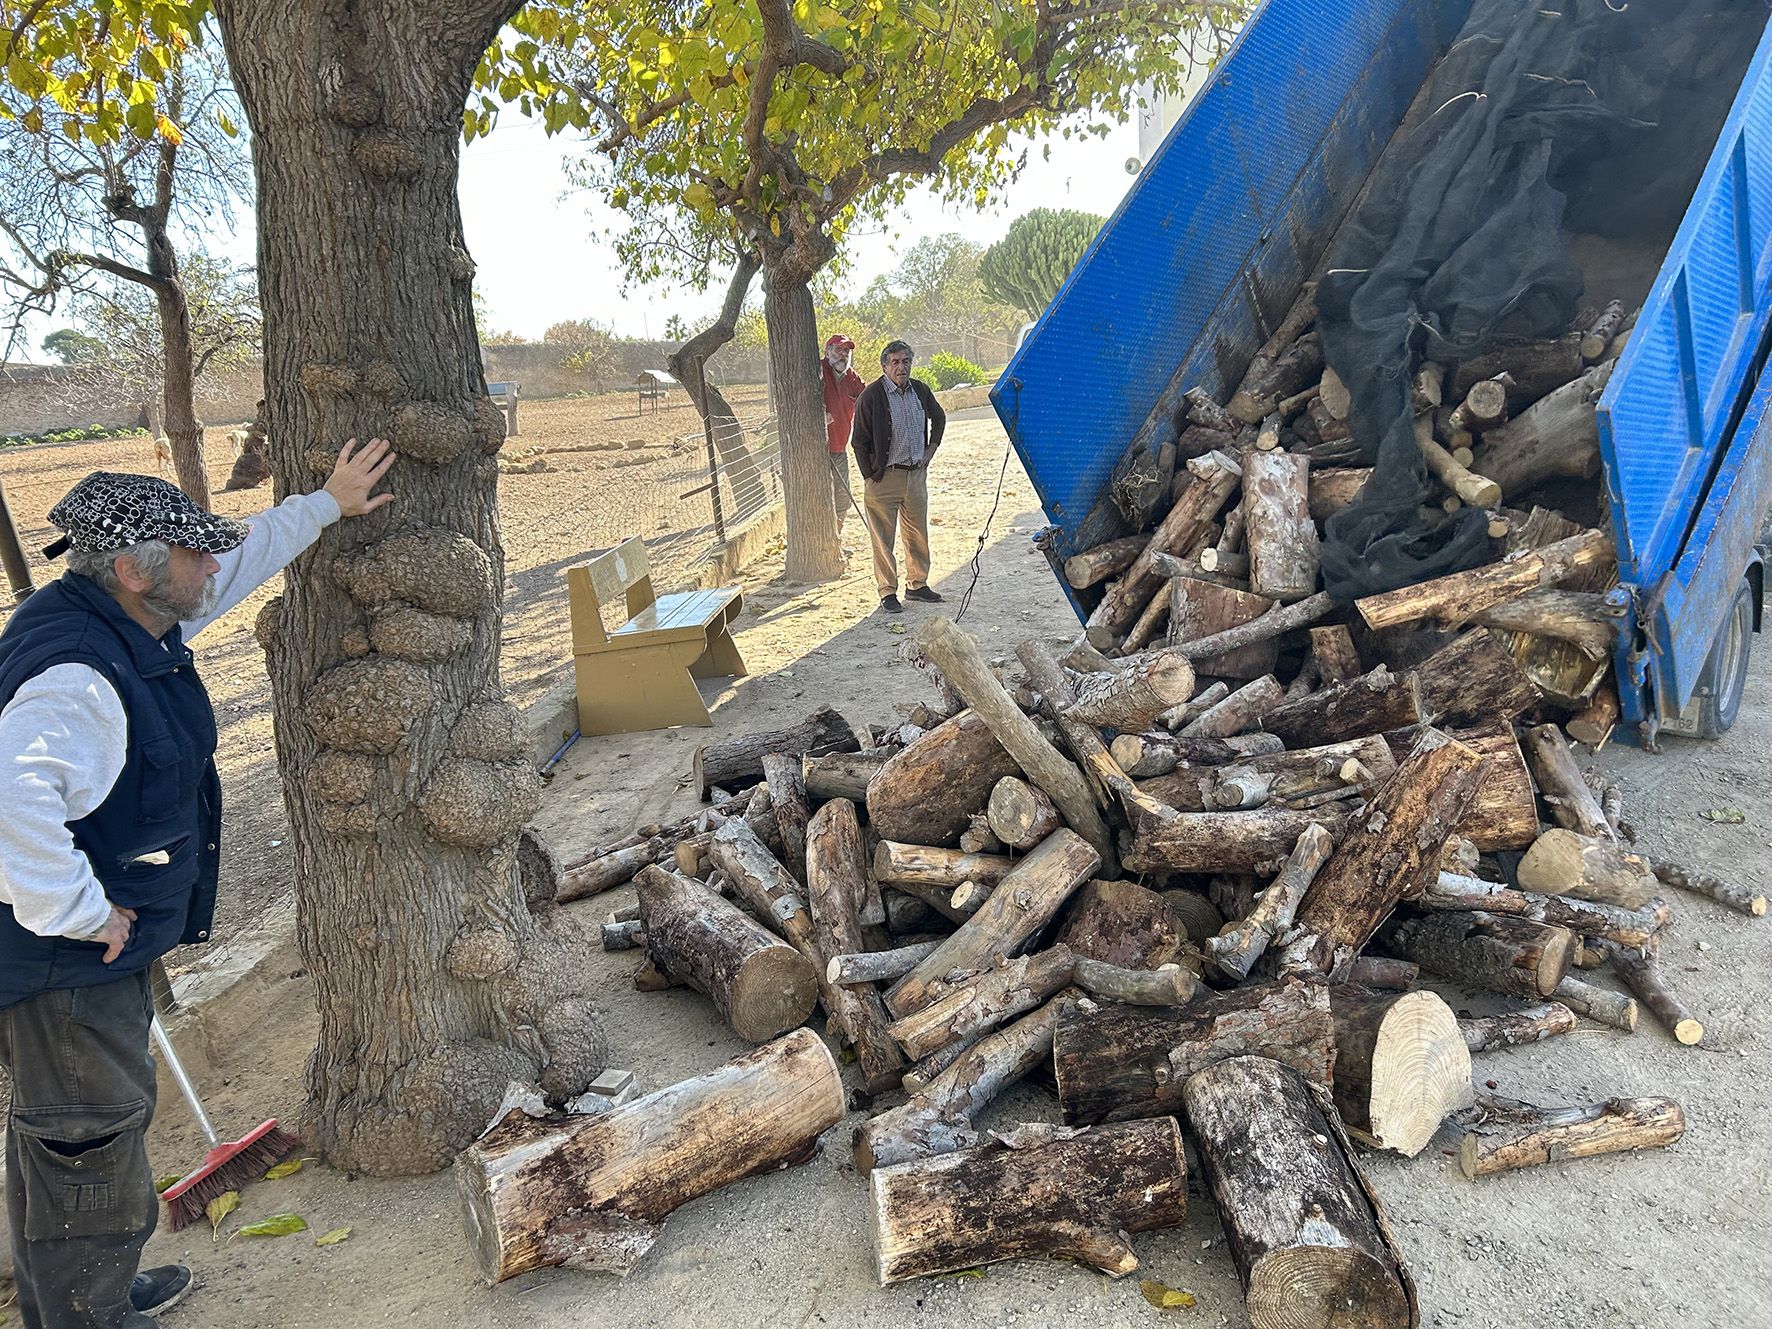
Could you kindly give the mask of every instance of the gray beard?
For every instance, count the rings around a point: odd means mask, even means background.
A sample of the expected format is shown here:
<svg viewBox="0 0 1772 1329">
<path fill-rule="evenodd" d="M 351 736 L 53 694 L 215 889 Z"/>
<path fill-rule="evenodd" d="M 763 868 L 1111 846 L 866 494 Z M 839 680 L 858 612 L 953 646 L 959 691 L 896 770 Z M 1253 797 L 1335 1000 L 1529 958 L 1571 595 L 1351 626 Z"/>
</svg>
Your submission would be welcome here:
<svg viewBox="0 0 1772 1329">
<path fill-rule="evenodd" d="M 175 598 L 163 584 L 142 596 L 143 605 L 165 622 L 167 630 L 175 624 L 204 616 L 214 607 L 218 594 L 213 576 L 206 579 L 200 592 L 191 597 Z"/>
</svg>

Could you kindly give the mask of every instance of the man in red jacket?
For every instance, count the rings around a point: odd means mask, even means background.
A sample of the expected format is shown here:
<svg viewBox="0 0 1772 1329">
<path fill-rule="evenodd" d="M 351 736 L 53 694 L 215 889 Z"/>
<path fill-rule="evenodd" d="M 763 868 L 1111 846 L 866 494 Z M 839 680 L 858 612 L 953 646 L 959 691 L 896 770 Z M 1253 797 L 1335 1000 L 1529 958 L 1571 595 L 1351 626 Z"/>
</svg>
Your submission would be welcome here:
<svg viewBox="0 0 1772 1329">
<path fill-rule="evenodd" d="M 857 401 L 864 389 L 863 380 L 851 366 L 855 342 L 844 334 L 835 333 L 826 340 L 821 368 L 829 460 L 836 514 L 837 533 L 840 541 L 846 515 L 853 505 L 847 449 Z"/>
</svg>

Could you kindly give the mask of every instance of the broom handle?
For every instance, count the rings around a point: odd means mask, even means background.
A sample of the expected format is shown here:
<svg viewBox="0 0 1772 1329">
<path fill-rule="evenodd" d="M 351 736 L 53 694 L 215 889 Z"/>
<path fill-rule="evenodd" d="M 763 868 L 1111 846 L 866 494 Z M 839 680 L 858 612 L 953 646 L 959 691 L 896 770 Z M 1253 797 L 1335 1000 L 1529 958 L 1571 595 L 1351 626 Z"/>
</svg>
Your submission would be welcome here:
<svg viewBox="0 0 1772 1329">
<path fill-rule="evenodd" d="M 154 1038 L 164 1060 L 188 1105 L 210 1149 L 218 1148 L 221 1141 L 199 1097 L 195 1087 L 178 1056 L 157 1014 L 152 1017 L 151 1027 Z"/>
</svg>

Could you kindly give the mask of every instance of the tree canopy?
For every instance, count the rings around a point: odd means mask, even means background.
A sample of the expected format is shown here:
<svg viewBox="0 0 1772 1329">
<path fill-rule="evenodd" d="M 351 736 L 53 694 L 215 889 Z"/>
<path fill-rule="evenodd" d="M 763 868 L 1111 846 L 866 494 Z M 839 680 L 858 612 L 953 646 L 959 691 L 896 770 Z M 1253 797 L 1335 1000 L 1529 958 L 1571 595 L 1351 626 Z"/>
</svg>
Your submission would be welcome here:
<svg viewBox="0 0 1772 1329">
<path fill-rule="evenodd" d="M 984 288 L 992 299 L 1011 305 L 1032 316 L 1044 311 L 1102 226 L 1103 217 L 1077 210 L 1037 208 L 1015 219 L 1004 238 L 985 252 L 978 270 Z"/>
</svg>

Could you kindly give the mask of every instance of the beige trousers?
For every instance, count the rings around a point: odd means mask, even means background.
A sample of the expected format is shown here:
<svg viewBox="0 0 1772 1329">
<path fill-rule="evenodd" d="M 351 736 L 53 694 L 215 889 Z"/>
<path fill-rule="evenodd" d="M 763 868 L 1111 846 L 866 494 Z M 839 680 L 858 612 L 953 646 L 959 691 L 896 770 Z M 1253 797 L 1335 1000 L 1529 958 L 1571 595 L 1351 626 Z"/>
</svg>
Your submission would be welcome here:
<svg viewBox="0 0 1772 1329">
<path fill-rule="evenodd" d="M 879 597 L 898 594 L 899 586 L 894 544 L 897 532 L 903 533 L 907 567 L 905 590 L 915 590 L 927 585 L 930 568 L 928 525 L 927 469 L 922 467 L 912 470 L 889 467 L 880 481 L 865 481 L 865 509 L 871 542 L 876 583 Z"/>
</svg>

